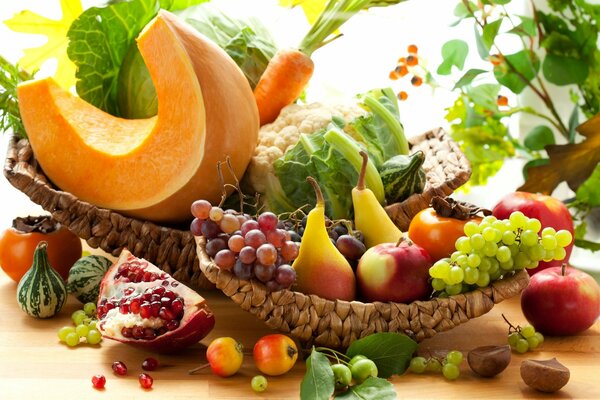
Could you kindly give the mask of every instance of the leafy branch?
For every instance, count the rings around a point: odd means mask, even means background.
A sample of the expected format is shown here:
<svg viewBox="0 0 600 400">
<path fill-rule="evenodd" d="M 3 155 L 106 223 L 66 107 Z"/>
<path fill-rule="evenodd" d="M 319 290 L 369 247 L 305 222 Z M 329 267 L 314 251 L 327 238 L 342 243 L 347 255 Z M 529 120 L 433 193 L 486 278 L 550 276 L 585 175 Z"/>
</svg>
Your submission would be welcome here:
<svg viewBox="0 0 600 400">
<path fill-rule="evenodd" d="M 17 93 L 17 87 L 19 83 L 32 79 L 33 75 L 19 68 L 1 56 L 0 57 L 0 132 L 6 132 L 10 130 L 19 137 L 25 138 L 26 135 L 20 115 Z"/>
</svg>

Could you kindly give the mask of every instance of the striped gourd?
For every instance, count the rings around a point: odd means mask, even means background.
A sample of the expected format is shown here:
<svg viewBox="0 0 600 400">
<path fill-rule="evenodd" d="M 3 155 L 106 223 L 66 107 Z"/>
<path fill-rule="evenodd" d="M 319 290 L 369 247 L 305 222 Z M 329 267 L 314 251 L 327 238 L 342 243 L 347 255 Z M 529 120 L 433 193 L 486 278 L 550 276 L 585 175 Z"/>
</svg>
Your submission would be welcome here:
<svg viewBox="0 0 600 400">
<path fill-rule="evenodd" d="M 59 312 L 65 303 L 67 296 L 66 286 L 62 277 L 53 269 L 49 263 L 47 253 L 47 242 L 41 241 L 37 246 L 34 253 L 32 266 L 25 274 L 19 282 L 17 289 L 17 300 L 21 307 L 28 315 L 38 318 L 48 318 L 53 316 Z"/>
<path fill-rule="evenodd" d="M 379 171 L 384 188 L 387 204 L 403 201 L 411 195 L 415 193 L 421 193 L 425 186 L 426 180 L 426 176 L 422 166 L 426 157 L 422 151 L 418 151 L 410 155 L 398 155 L 389 159 L 382 164 Z"/>
<path fill-rule="evenodd" d="M 83 303 L 93 302 L 94 304 L 97 300 L 101 281 L 109 267 L 112 265 L 112 261 L 103 256 L 97 255 L 91 255 L 79 259 L 71 268 L 69 272 L 67 288 L 69 293 L 73 294 L 77 299 Z"/>
</svg>

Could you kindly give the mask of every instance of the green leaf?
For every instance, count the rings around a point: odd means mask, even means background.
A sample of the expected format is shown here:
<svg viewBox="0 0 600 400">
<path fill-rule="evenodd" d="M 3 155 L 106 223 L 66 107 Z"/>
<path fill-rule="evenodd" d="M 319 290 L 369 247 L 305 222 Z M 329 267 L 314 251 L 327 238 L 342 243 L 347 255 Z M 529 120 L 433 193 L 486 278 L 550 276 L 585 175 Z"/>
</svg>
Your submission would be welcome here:
<svg viewBox="0 0 600 400">
<path fill-rule="evenodd" d="M 538 159 L 534 159 L 529 161 L 523 166 L 522 171 L 524 179 L 525 180 L 529 179 L 528 178 L 528 172 L 531 167 L 535 167 L 549 164 L 550 160 L 547 158 L 542 158 Z"/>
<path fill-rule="evenodd" d="M 469 97 L 475 104 L 483 107 L 488 110 L 494 111 L 497 110 L 497 98 L 501 88 L 500 85 L 494 84 L 482 84 L 480 85 L 467 87 L 466 93 Z"/>
<path fill-rule="evenodd" d="M 479 55 L 482 60 L 487 60 L 489 55 L 489 49 L 487 49 L 483 41 L 482 35 L 481 34 L 477 25 L 473 25 L 475 38 L 476 43 L 476 47 Z"/>
<path fill-rule="evenodd" d="M 442 48 L 443 63 L 437 68 L 437 73 L 441 75 L 449 75 L 451 72 L 452 66 L 456 66 L 460 70 L 462 70 L 466 58 L 468 54 L 468 46 L 465 41 L 458 39 L 454 39 L 445 43 Z"/>
<path fill-rule="evenodd" d="M 528 149 L 537 151 L 542 150 L 548 145 L 555 144 L 555 140 L 554 135 L 552 131 L 548 126 L 542 125 L 538 125 L 531 130 L 524 138 L 524 144 Z"/>
<path fill-rule="evenodd" d="M 492 22 L 485 25 L 483 29 L 482 40 L 483 44 L 488 52 L 493 44 L 496 36 L 497 36 L 500 27 L 502 23 L 502 18 Z"/>
<path fill-rule="evenodd" d="M 334 399 L 345 400 L 393 400 L 397 398 L 397 393 L 396 393 L 393 385 L 389 382 L 387 380 L 375 377 L 370 377 L 359 385 L 351 386 L 346 392 L 336 395 Z"/>
<path fill-rule="evenodd" d="M 464 4 L 466 3 L 462 1 L 458 2 L 458 3 L 454 9 L 454 15 L 459 18 L 462 19 L 466 18 L 473 17 L 473 16 L 472 11 L 477 10 L 478 9 L 476 5 L 476 4 L 471 1 L 466 2 L 469 4 L 469 8 Z M 468 9 L 473 10 L 471 11 Z"/>
<path fill-rule="evenodd" d="M 530 17 L 524 16 L 517 16 L 521 19 L 521 23 L 512 29 L 508 31 L 508 33 L 515 34 L 520 36 L 531 37 L 535 37 L 537 34 L 537 27 L 534 19 Z"/>
<path fill-rule="evenodd" d="M 576 103 L 569 118 L 569 123 L 568 127 L 569 131 L 569 143 L 575 143 L 575 140 L 577 132 L 576 130 L 579 125 L 579 105 L 577 104 Z"/>
<path fill-rule="evenodd" d="M 580 202 L 585 203 L 591 207 L 595 207 L 600 206 L 600 164 L 594 170 L 590 176 L 583 182 L 576 192 L 576 199 Z"/>
<path fill-rule="evenodd" d="M 457 81 L 453 89 L 451 90 L 455 90 L 463 87 L 472 83 L 473 80 L 478 76 L 483 73 L 488 72 L 488 71 L 480 69 L 470 69 Z"/>
<path fill-rule="evenodd" d="M 400 374 L 404 373 L 409 364 L 413 354 L 417 348 L 417 343 L 406 335 L 390 332 L 384 332 L 370 335 L 358 340 L 354 341 L 347 350 L 346 355 L 351 358 L 356 355 L 363 355 L 376 363 L 380 377 L 387 378 L 395 374 Z"/>
<path fill-rule="evenodd" d="M 539 60 L 535 54 L 528 50 L 522 50 L 518 52 L 504 57 L 506 61 L 498 65 L 494 66 L 494 76 L 498 82 L 509 89 L 516 94 L 520 94 L 530 81 L 536 77 L 539 70 L 540 64 Z"/>
<path fill-rule="evenodd" d="M 548 81 L 557 85 L 562 86 L 573 84 L 582 84 L 587 78 L 589 71 L 588 65 L 582 60 L 571 57 L 552 54 L 547 54 L 542 65 L 542 69 L 544 76 Z"/>
<path fill-rule="evenodd" d="M 334 376 L 328 358 L 323 354 L 317 351 L 313 348 L 312 352 L 306 362 L 306 372 L 300 387 L 300 396 L 301 400 L 328 400 L 334 392 L 335 387 Z"/>
<path fill-rule="evenodd" d="M 600 243 L 594 242 L 588 240 L 582 239 L 575 239 L 574 244 L 577 247 L 589 250 L 593 252 L 600 251 Z"/>
</svg>

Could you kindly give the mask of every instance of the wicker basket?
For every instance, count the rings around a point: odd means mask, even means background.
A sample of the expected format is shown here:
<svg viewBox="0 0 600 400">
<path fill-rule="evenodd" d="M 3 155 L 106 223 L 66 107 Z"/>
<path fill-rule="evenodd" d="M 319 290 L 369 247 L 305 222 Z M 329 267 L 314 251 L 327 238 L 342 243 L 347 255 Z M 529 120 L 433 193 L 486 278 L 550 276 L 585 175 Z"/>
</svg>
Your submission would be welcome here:
<svg viewBox="0 0 600 400">
<path fill-rule="evenodd" d="M 314 345 L 345 348 L 354 340 L 376 332 L 404 332 L 419 342 L 488 312 L 495 304 L 518 294 L 527 286 L 529 279 L 527 272 L 523 271 L 495 282 L 488 287 L 447 298 L 435 298 L 429 301 L 418 301 L 408 304 L 373 302 L 369 303 L 327 300 L 317 296 L 286 290 L 270 293 L 261 282 L 254 280 L 241 280 L 228 271 L 222 271 L 205 252 L 205 239 L 197 237 L 197 249 L 201 269 L 207 279 L 243 309 L 253 314 L 272 328 L 292 335 L 306 347 Z M 447 196 L 470 178 L 470 168 L 468 162 L 458 147 L 442 129 L 436 129 L 410 139 L 411 151 L 422 150 L 426 156 L 424 167 L 428 179 L 424 193 L 413 195 L 403 202 L 387 206 L 387 212 L 402 230 L 406 230 L 415 214 L 428 206 L 434 196 Z"/>
</svg>

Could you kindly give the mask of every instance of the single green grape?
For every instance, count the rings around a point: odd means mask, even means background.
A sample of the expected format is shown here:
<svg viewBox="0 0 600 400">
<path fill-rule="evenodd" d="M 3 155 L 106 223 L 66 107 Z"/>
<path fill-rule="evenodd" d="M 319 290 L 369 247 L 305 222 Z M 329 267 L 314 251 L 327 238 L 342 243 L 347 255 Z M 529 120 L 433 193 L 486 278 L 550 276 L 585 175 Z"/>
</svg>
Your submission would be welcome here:
<svg viewBox="0 0 600 400">
<path fill-rule="evenodd" d="M 496 258 L 499 262 L 507 262 L 510 258 L 511 260 L 511 252 L 509 247 L 505 246 L 500 246 L 497 251 Z"/>
<path fill-rule="evenodd" d="M 426 367 L 426 371 L 429 372 L 438 372 L 442 370 L 442 365 L 440 361 L 434 358 L 430 358 L 427 360 Z"/>
<path fill-rule="evenodd" d="M 534 349 L 538 347 L 539 346 L 539 342 L 537 337 L 535 336 L 531 336 L 533 337 L 529 337 L 526 339 L 528 343 L 529 347 L 529 349 Z"/>
<path fill-rule="evenodd" d="M 91 320 L 88 324 L 88 328 L 91 330 L 96 329 L 97 321 L 98 320 Z"/>
<path fill-rule="evenodd" d="M 514 262 L 516 269 L 523 269 L 531 263 L 531 261 L 527 254 L 523 252 L 521 252 L 516 255 Z"/>
<path fill-rule="evenodd" d="M 88 344 L 94 345 L 99 343 L 102 341 L 102 337 L 99 331 L 95 329 L 90 329 L 86 336 L 86 340 Z"/>
<path fill-rule="evenodd" d="M 519 246 L 517 243 L 515 243 L 506 247 L 510 248 L 509 249 L 511 253 L 511 257 L 514 258 L 519 252 L 520 251 Z"/>
<path fill-rule="evenodd" d="M 471 249 L 478 250 L 482 249 L 484 246 L 486 242 L 483 235 L 478 233 L 471 236 L 470 241 Z M 492 229 L 490 228 L 486 228 L 486 230 L 488 229 Z"/>
<path fill-rule="evenodd" d="M 478 254 L 474 253 L 473 253 L 469 255 L 467 261 L 467 265 L 470 267 L 475 268 L 479 266 L 481 262 L 481 258 Z"/>
<path fill-rule="evenodd" d="M 534 233 L 538 233 L 539 232 L 541 228 L 541 224 L 539 220 L 535 218 L 529 218 L 526 223 L 524 227 L 526 230 L 530 230 L 534 232 Z"/>
<path fill-rule="evenodd" d="M 540 243 L 536 245 L 527 249 L 527 254 L 531 260 L 536 261 L 541 261 L 544 256 L 545 252 L 543 247 Z"/>
<path fill-rule="evenodd" d="M 79 325 L 81 325 L 87 317 L 86 313 L 82 310 L 76 310 L 76 311 L 72 313 L 71 318 L 73 322 L 76 326 Z"/>
<path fill-rule="evenodd" d="M 532 261 L 525 267 L 528 269 L 533 269 L 538 267 L 539 266 L 539 262 L 537 261 Z"/>
<path fill-rule="evenodd" d="M 490 274 L 486 272 L 480 272 L 479 275 L 478 280 L 477 278 L 476 285 L 479 287 L 486 287 L 489 285 L 490 281 Z"/>
<path fill-rule="evenodd" d="M 88 326 L 84 324 L 79 324 L 75 329 L 75 331 L 79 337 L 86 337 L 89 331 L 89 327 Z"/>
<path fill-rule="evenodd" d="M 454 251 L 451 255 L 450 260 L 452 262 L 456 261 L 456 260 L 459 256 L 464 255 L 464 253 L 460 251 L 456 250 L 458 251 Z"/>
<path fill-rule="evenodd" d="M 522 354 L 528 351 L 529 349 L 529 344 L 527 340 L 522 338 L 520 338 L 514 347 L 514 348 L 518 353 Z"/>
<path fill-rule="evenodd" d="M 267 389 L 268 383 L 267 378 L 262 375 L 257 375 L 252 378 L 251 383 L 251 387 L 254 392 L 263 392 Z"/>
<path fill-rule="evenodd" d="M 512 231 L 507 231 L 503 233 L 502 238 L 502 242 L 506 245 L 511 245 L 511 244 L 515 243 L 516 237 L 515 233 Z"/>
<path fill-rule="evenodd" d="M 552 257 L 556 260 L 561 260 L 565 258 L 566 256 L 566 252 L 565 248 L 561 247 L 557 247 L 554 251 L 554 256 Z"/>
<path fill-rule="evenodd" d="M 541 345 L 544 341 L 544 337 L 540 332 L 536 332 L 534 335 L 538 340 L 539 345 Z"/>
<path fill-rule="evenodd" d="M 464 277 L 464 281 L 465 283 L 470 285 L 474 284 L 478 281 L 479 277 L 479 271 L 477 268 L 467 267 L 465 270 Z"/>
<path fill-rule="evenodd" d="M 429 270 L 430 275 L 434 278 L 447 279 L 450 269 L 450 265 L 448 262 L 442 261 L 437 261 Z"/>
<path fill-rule="evenodd" d="M 572 240 L 572 236 L 570 232 L 567 230 L 562 229 L 564 230 L 560 230 L 555 234 L 555 238 L 559 247 L 566 247 L 570 244 Z"/>
<path fill-rule="evenodd" d="M 60 341 L 64 342 L 66 337 L 69 333 L 73 333 L 75 332 L 75 328 L 70 326 L 65 326 L 58 330 L 58 337 Z"/>
<path fill-rule="evenodd" d="M 521 243 L 528 247 L 532 247 L 538 243 L 538 237 L 537 233 L 531 230 L 526 230 L 521 233 Z"/>
<path fill-rule="evenodd" d="M 463 228 L 465 235 L 469 237 L 480 232 L 480 229 L 478 224 L 473 221 L 469 221 L 467 222 L 466 222 Z"/>
<path fill-rule="evenodd" d="M 557 246 L 557 240 L 555 236 L 545 235 L 547 236 L 543 236 L 541 242 L 545 250 L 554 250 Z"/>
<path fill-rule="evenodd" d="M 555 250 L 547 250 L 546 248 L 543 260 L 544 261 L 549 262 L 547 261 L 552 261 L 554 258 Z"/>
<path fill-rule="evenodd" d="M 75 332 L 71 332 L 65 336 L 65 340 L 64 341 L 68 346 L 73 347 L 79 344 L 80 337 Z"/>
<path fill-rule="evenodd" d="M 488 257 L 493 257 L 496 255 L 498 248 L 498 247 L 497 243 L 490 242 L 486 242 L 485 246 L 484 244 L 483 253 Z"/>
<path fill-rule="evenodd" d="M 460 375 L 460 370 L 458 366 L 449 362 L 442 367 L 442 373 L 445 378 L 449 380 L 456 380 Z"/>
<path fill-rule="evenodd" d="M 526 325 L 521 328 L 521 333 L 524 338 L 526 338 L 533 337 L 535 333 L 536 332 L 534 327 L 531 325 Z"/>
<path fill-rule="evenodd" d="M 496 217 L 492 215 L 488 215 L 483 218 L 481 222 L 485 224 L 489 224 L 492 225 L 496 222 L 498 221 Z"/>
<path fill-rule="evenodd" d="M 457 366 L 461 364 L 463 360 L 463 356 L 462 352 L 455 350 L 448 352 L 446 356 L 446 361 L 449 363 L 457 365 Z"/>
<path fill-rule="evenodd" d="M 494 258 L 490 258 L 488 259 L 490 263 L 490 268 L 488 272 L 490 274 L 492 274 L 498 271 L 499 271 L 500 265 L 499 267 L 499 263 L 495 257 Z"/>
<path fill-rule="evenodd" d="M 84 304 L 83 309 L 83 310 L 87 315 L 91 317 L 95 317 L 96 315 L 96 304 L 91 302 Z"/>
<path fill-rule="evenodd" d="M 521 212 L 520 211 L 516 211 L 511 213 L 509 217 L 509 222 L 511 223 L 511 227 L 515 230 L 524 227 L 527 222 L 528 218 Z"/>
<path fill-rule="evenodd" d="M 557 233 L 555 229 L 551 227 L 547 227 L 542 230 L 541 234 L 542 238 L 544 236 L 550 235 L 548 236 L 553 236 Z"/>
<path fill-rule="evenodd" d="M 462 283 L 459 283 L 455 284 L 446 286 L 445 291 L 447 294 L 451 296 L 459 294 L 462 292 L 463 287 Z"/>
<path fill-rule="evenodd" d="M 470 238 L 466 237 L 461 237 L 456 240 L 455 244 L 455 248 L 460 251 L 464 253 L 469 253 L 472 249 L 471 243 L 470 242 Z"/>
<path fill-rule="evenodd" d="M 449 277 L 449 281 L 453 284 L 458 284 L 462 282 L 464 278 L 464 270 L 458 266 L 454 266 L 450 268 Z"/>
<path fill-rule="evenodd" d="M 514 266 L 514 262 L 512 258 L 510 258 L 505 262 L 501 262 L 499 263 L 501 271 L 510 271 L 512 270 Z"/>
<path fill-rule="evenodd" d="M 508 335 L 508 344 L 512 347 L 516 347 L 517 344 L 520 339 L 522 339 L 522 337 L 518 332 L 514 332 Z"/>
<path fill-rule="evenodd" d="M 482 257 L 478 268 L 480 272 L 488 272 L 491 266 L 490 260 L 486 257 Z"/>
<path fill-rule="evenodd" d="M 486 242 L 495 242 L 495 239 L 497 235 L 498 230 L 492 227 L 488 227 L 482 232 L 482 236 Z"/>
<path fill-rule="evenodd" d="M 468 256 L 464 255 L 460 255 L 455 262 L 458 266 L 462 267 L 466 267 L 468 262 Z"/>
<path fill-rule="evenodd" d="M 437 291 L 441 291 L 445 289 L 446 285 L 446 284 L 443 279 L 437 278 L 433 278 L 431 284 L 432 284 L 432 288 Z"/>
<path fill-rule="evenodd" d="M 428 360 L 423 357 L 419 356 L 412 358 L 409 365 L 409 369 L 413 372 L 419 374 L 424 373 L 427 367 L 427 361 Z"/>
</svg>

